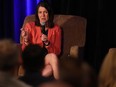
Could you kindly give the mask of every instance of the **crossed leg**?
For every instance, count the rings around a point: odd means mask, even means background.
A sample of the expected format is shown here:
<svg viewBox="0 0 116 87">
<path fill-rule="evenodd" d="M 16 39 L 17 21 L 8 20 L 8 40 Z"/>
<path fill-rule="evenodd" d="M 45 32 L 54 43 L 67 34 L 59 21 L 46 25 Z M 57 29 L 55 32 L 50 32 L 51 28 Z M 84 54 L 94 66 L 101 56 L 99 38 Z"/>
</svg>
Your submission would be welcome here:
<svg viewBox="0 0 116 87">
<path fill-rule="evenodd" d="M 52 75 L 53 73 L 54 78 L 58 80 L 59 78 L 59 67 L 58 63 L 59 65 L 58 61 L 58 57 L 53 53 L 50 53 L 46 55 L 45 58 L 45 66 L 42 72 L 42 76 L 47 77 Z"/>
</svg>

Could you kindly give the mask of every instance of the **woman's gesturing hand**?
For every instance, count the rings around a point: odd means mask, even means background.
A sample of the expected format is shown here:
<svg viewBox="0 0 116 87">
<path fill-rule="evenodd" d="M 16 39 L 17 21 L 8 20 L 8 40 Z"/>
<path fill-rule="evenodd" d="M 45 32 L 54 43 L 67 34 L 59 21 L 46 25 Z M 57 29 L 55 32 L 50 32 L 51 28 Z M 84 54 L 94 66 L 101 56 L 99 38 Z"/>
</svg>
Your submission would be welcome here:
<svg viewBox="0 0 116 87">
<path fill-rule="evenodd" d="M 23 38 L 25 46 L 26 45 L 30 44 L 29 43 L 29 35 L 28 31 L 27 31 L 22 28 L 20 29 L 21 31 L 21 37 Z"/>
</svg>

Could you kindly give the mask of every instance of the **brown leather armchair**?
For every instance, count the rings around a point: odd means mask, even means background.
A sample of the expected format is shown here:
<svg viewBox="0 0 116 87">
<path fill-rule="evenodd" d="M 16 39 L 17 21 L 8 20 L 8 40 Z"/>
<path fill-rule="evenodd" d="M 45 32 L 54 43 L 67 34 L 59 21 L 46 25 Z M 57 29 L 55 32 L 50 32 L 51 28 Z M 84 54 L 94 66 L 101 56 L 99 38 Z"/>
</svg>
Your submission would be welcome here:
<svg viewBox="0 0 116 87">
<path fill-rule="evenodd" d="M 62 30 L 63 37 L 62 38 L 62 51 L 61 55 L 68 54 L 69 54 L 70 50 L 71 47 L 76 45 L 77 47 L 78 45 L 79 49 L 78 48 L 77 53 L 78 51 L 80 55 L 81 51 L 80 53 L 80 48 L 82 48 L 84 47 L 86 38 L 86 26 L 87 22 L 86 18 L 80 17 L 81 16 L 67 15 L 55 15 L 54 18 L 54 23 L 58 24 L 61 28 Z M 27 16 L 24 20 L 23 26 L 25 26 L 26 23 L 31 21 L 35 21 L 35 19 L 34 15 L 29 15 L 31 16 Z M 21 38 L 20 39 L 20 43 L 22 43 Z"/>
</svg>

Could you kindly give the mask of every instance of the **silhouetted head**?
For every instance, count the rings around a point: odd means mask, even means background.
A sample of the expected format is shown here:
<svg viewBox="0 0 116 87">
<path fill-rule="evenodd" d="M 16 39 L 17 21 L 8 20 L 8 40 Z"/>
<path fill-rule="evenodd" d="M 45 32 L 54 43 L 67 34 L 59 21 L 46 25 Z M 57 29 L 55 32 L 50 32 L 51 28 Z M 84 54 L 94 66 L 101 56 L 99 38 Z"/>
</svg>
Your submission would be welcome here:
<svg viewBox="0 0 116 87">
<path fill-rule="evenodd" d="M 18 63 L 19 51 L 18 47 L 12 40 L 4 39 L 5 40 L 0 40 L 0 70 L 3 71 L 8 71 L 12 69 L 14 69 L 14 68 Z"/>
<path fill-rule="evenodd" d="M 24 67 L 26 71 L 33 72 L 40 71 L 44 66 L 44 58 L 47 53 L 47 50 L 41 47 L 37 44 L 30 44 L 27 46 L 26 47 L 22 53 L 23 67 Z"/>
</svg>

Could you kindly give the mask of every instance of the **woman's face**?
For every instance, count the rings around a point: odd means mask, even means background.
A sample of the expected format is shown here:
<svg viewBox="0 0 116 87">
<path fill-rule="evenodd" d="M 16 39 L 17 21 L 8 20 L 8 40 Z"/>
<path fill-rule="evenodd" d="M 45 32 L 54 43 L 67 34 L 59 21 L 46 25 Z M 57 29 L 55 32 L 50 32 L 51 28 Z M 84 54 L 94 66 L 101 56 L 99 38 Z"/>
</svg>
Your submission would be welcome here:
<svg viewBox="0 0 116 87">
<path fill-rule="evenodd" d="M 47 9 L 44 7 L 40 6 L 38 9 L 38 17 L 40 21 L 40 23 L 45 22 L 47 22 L 49 18 Z"/>
</svg>

